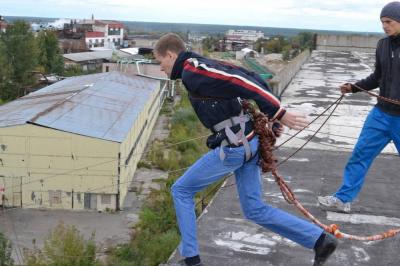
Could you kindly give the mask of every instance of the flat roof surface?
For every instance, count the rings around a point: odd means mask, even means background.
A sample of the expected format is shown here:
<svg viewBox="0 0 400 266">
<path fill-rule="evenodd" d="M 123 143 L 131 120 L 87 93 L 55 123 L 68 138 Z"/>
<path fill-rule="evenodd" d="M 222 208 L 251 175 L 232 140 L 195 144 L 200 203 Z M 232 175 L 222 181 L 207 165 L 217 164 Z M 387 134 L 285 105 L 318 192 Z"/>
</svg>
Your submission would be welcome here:
<svg viewBox="0 0 400 266">
<path fill-rule="evenodd" d="M 132 57 L 128 54 L 117 50 L 106 49 L 108 50 L 100 50 L 89 52 L 71 53 L 67 54 L 63 54 L 63 57 L 69 60 L 77 62 L 82 62 L 87 61 L 104 59 L 109 60 L 113 57 L 113 52 L 117 57 L 122 58 L 130 58 Z"/>
</svg>

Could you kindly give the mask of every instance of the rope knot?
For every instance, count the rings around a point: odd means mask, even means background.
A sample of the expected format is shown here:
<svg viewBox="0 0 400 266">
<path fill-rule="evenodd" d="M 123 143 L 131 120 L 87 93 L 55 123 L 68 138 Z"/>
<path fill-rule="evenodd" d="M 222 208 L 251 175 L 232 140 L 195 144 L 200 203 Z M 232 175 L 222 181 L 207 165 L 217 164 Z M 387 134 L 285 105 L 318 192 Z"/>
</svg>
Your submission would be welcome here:
<svg viewBox="0 0 400 266">
<path fill-rule="evenodd" d="M 342 234 L 339 229 L 339 226 L 336 224 L 332 224 L 328 226 L 327 231 L 332 234 L 336 237 L 338 238 L 342 238 Z"/>
</svg>

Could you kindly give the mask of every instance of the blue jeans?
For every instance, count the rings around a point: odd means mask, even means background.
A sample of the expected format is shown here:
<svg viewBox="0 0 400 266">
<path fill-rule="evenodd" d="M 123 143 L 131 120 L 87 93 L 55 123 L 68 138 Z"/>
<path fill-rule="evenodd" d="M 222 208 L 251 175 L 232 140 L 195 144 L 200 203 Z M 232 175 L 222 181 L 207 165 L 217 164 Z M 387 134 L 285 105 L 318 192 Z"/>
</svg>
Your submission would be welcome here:
<svg viewBox="0 0 400 266">
<path fill-rule="evenodd" d="M 377 107 L 374 107 L 369 114 L 363 127 L 356 145 L 348 162 L 344 170 L 343 183 L 339 190 L 335 194 L 335 196 L 344 202 L 351 202 L 356 198 L 361 189 L 365 179 L 365 177 L 373 161 L 376 157 L 392 139 L 398 152 L 400 152 L 400 116 L 395 116 L 387 114 L 382 111 Z"/>
<path fill-rule="evenodd" d="M 180 252 L 183 257 L 191 257 L 199 254 L 196 227 L 196 221 L 194 195 L 207 186 L 215 182 L 225 176 L 230 172 L 234 172 L 236 179 L 236 183 L 242 209 L 246 218 L 274 232 L 292 240 L 307 248 L 313 248 L 315 243 L 322 233 L 322 229 L 311 223 L 278 209 L 264 203 L 262 197 L 262 186 L 259 166 L 257 165 L 258 155 L 250 161 L 244 163 L 245 152 L 243 146 L 235 148 L 224 147 L 225 158 L 222 162 L 219 155 L 219 148 L 210 151 L 204 155 L 187 170 L 175 183 L 172 187 L 172 192 L 177 218 L 182 240 L 179 248 Z M 254 155 L 258 147 L 258 138 L 255 137 L 249 142 Z"/>
</svg>

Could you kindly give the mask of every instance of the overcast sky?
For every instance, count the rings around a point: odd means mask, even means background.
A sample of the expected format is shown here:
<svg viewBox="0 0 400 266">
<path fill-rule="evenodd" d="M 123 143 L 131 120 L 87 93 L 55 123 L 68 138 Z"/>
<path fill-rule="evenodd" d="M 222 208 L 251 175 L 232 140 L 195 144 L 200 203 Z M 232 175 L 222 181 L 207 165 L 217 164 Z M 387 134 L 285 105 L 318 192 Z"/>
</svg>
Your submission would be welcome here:
<svg viewBox="0 0 400 266">
<path fill-rule="evenodd" d="M 178 0 L 54 0 L 0 0 L 0 14 L 6 16 L 28 16 L 66 18 L 90 18 L 93 13 L 96 19 L 108 19 L 134 21 L 190 23 L 237 25 L 296 28 L 320 29 L 329 30 L 343 30 L 369 32 L 382 32 L 379 17 L 380 11 L 383 6 L 392 1 L 378 0 L 253 0 L 240 1 L 234 0 L 204 0 L 200 1 Z"/>
</svg>

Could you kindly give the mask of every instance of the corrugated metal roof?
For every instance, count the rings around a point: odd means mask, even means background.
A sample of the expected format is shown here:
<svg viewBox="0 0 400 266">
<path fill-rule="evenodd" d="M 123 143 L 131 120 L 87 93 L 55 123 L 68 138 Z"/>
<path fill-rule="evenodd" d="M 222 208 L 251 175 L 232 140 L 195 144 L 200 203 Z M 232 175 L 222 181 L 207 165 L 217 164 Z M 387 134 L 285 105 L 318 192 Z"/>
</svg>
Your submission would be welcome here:
<svg viewBox="0 0 400 266">
<path fill-rule="evenodd" d="M 118 72 L 110 72 L 69 78 L 30 94 L 0 107 L 0 127 L 6 127 L 28 123 L 31 123 L 72 133 L 118 142 L 122 142 L 125 138 L 137 117 L 153 92 L 158 89 L 160 85 L 159 81 L 137 76 L 131 76 Z"/>
</svg>

